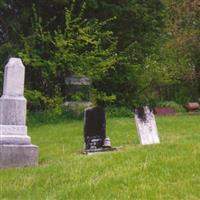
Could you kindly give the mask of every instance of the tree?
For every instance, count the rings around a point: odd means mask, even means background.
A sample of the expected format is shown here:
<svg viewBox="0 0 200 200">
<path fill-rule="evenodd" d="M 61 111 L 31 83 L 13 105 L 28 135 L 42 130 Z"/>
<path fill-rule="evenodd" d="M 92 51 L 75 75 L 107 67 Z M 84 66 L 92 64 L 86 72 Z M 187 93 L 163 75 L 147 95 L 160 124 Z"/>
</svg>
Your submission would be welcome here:
<svg viewBox="0 0 200 200">
<path fill-rule="evenodd" d="M 153 0 L 149 1 L 133 0 L 88 0 L 88 13 L 86 17 L 103 19 L 110 17 L 116 16 L 116 20 L 112 22 L 111 27 L 114 33 L 118 38 L 118 51 L 121 56 L 121 58 L 114 70 L 110 69 L 102 78 L 102 81 L 96 82 L 96 86 L 98 90 L 106 92 L 108 94 L 114 93 L 117 98 L 116 100 L 119 105 L 126 105 L 132 106 L 138 104 L 141 99 L 140 95 L 137 93 L 142 90 L 141 79 L 142 74 L 144 71 L 144 67 L 147 57 L 159 52 L 159 46 L 162 41 L 164 26 L 165 8 L 161 1 Z M 147 100 L 149 95 L 145 95 Z M 147 93 L 146 89 L 143 93 Z"/>
<path fill-rule="evenodd" d="M 188 58 L 189 62 L 186 67 L 193 71 L 193 74 L 189 73 L 188 74 L 183 81 L 187 81 L 191 87 L 187 86 L 193 91 L 192 93 L 192 98 L 197 99 L 200 93 L 200 58 L 199 60 L 200 54 L 200 42 L 199 38 L 200 30 L 200 21 L 199 17 L 200 11 L 200 5 L 198 0 L 181 0 L 183 1 L 171 2 L 167 2 L 169 10 L 168 21 L 168 32 L 170 35 L 170 39 L 168 43 L 169 48 L 176 49 L 178 53 L 180 58 Z"/>
<path fill-rule="evenodd" d="M 34 9 L 34 32 L 27 37 L 23 37 L 24 46 L 19 55 L 23 60 L 27 67 L 27 84 L 28 90 L 36 90 L 37 94 L 40 92 L 42 96 L 52 97 L 59 96 L 64 97 L 66 94 L 66 89 L 64 81 L 66 76 L 73 74 L 78 75 L 85 75 L 91 77 L 94 82 L 102 77 L 109 69 L 113 68 L 118 60 L 118 56 L 116 52 L 116 40 L 112 32 L 103 30 L 104 25 L 108 23 L 108 21 L 100 22 L 97 20 L 88 20 L 83 18 L 84 8 L 84 4 L 79 14 L 80 15 L 74 17 L 72 13 L 74 11 L 67 8 L 65 8 L 65 25 L 64 29 L 59 28 L 53 32 L 47 31 L 44 29 L 41 17 L 37 15 L 36 9 Z"/>
</svg>

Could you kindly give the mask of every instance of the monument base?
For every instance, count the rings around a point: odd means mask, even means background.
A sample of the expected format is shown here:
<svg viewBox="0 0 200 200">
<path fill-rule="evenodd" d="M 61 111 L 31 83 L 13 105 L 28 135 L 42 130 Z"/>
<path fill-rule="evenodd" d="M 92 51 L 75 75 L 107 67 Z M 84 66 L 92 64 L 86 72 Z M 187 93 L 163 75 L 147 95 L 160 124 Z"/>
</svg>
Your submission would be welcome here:
<svg viewBox="0 0 200 200">
<path fill-rule="evenodd" d="M 35 166 L 38 165 L 38 147 L 34 145 L 0 145 L 0 168 L 19 167 L 31 166 Z"/>
</svg>

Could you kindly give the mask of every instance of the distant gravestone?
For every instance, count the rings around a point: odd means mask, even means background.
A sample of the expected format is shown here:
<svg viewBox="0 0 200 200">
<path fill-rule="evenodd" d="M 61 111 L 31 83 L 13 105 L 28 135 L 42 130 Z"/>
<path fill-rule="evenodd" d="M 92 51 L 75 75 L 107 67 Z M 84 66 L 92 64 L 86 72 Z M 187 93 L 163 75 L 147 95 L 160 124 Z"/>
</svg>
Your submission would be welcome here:
<svg viewBox="0 0 200 200">
<path fill-rule="evenodd" d="M 84 109 L 92 105 L 93 104 L 89 101 L 91 80 L 88 77 L 84 76 L 77 76 L 73 75 L 65 78 L 66 90 L 67 95 L 66 96 L 66 100 L 67 100 L 64 105 L 66 106 L 68 110 L 70 110 L 76 114 L 79 115 L 84 111 Z M 73 98 L 77 96 L 77 95 L 82 98 L 79 99 Z"/>
<path fill-rule="evenodd" d="M 37 165 L 38 161 L 38 147 L 31 144 L 30 138 L 27 134 L 26 117 L 26 100 L 23 95 L 24 93 L 24 83 L 25 69 L 21 59 L 17 58 L 10 58 L 5 68 L 4 76 L 3 93 L 0 99 L 0 167 L 9 167 L 30 166 Z"/>
<path fill-rule="evenodd" d="M 142 145 L 155 144 L 160 143 L 159 136 L 158 137 L 158 132 L 154 115 L 152 110 L 150 110 L 148 106 L 144 106 L 146 107 L 141 107 L 135 110 L 135 119 L 137 130 L 139 136 L 140 142 Z"/>
<path fill-rule="evenodd" d="M 90 79 L 88 77 L 84 76 L 70 76 L 65 78 L 65 83 L 68 85 L 90 85 L 91 83 Z"/>
<path fill-rule="evenodd" d="M 106 138 L 106 121 L 105 112 L 103 108 L 98 106 L 94 107 L 85 109 L 84 118 L 84 134 L 85 150 L 88 151 L 97 151 L 102 150 L 111 149 L 111 145 L 110 140 L 109 138 Z"/>
</svg>

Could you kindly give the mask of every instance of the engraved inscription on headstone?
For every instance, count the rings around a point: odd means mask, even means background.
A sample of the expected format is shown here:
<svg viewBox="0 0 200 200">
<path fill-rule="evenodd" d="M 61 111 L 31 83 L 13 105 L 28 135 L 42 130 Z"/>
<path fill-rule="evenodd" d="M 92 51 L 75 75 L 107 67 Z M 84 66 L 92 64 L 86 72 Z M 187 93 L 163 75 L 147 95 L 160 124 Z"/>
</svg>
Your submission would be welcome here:
<svg viewBox="0 0 200 200">
<path fill-rule="evenodd" d="M 0 99 L 0 167 L 7 167 L 37 165 L 38 160 L 38 147 L 31 144 L 30 138 L 27 134 L 26 117 L 26 100 L 23 95 L 24 95 L 24 83 L 25 69 L 21 59 L 17 58 L 10 58 L 5 68 L 4 77 L 3 94 Z"/>
<path fill-rule="evenodd" d="M 158 137 L 158 132 L 154 115 L 152 110 L 147 106 L 143 107 L 141 107 L 136 109 L 135 112 L 135 119 L 138 135 L 139 135 L 140 143 L 143 145 L 153 144 L 160 143 L 159 136 Z"/>
<path fill-rule="evenodd" d="M 85 149 L 88 150 L 96 150 L 104 148 L 111 148 L 111 143 L 109 138 L 106 138 L 106 121 L 105 112 L 103 108 L 98 106 L 94 107 L 85 109 L 84 120 L 84 133 Z"/>
</svg>

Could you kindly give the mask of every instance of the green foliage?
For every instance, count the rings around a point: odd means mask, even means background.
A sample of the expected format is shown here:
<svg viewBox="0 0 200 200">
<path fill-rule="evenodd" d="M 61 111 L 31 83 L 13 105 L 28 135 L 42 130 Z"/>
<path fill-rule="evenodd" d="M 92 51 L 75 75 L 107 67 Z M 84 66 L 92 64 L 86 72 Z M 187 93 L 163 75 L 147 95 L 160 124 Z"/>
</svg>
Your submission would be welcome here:
<svg viewBox="0 0 200 200">
<path fill-rule="evenodd" d="M 56 49 L 55 54 L 55 59 L 56 63 L 60 68 L 64 67 L 68 74 L 86 75 L 90 77 L 94 80 L 100 77 L 110 68 L 114 67 L 114 65 L 117 61 L 117 55 L 115 51 L 116 47 L 116 41 L 111 31 L 103 31 L 102 28 L 107 22 L 105 21 L 101 23 L 97 20 L 88 21 L 88 20 L 82 18 L 83 12 L 85 10 L 82 10 L 78 17 L 73 18 L 72 11 L 66 9 L 65 18 L 66 26 L 64 32 L 60 31 L 55 32 L 54 43 Z"/>
<path fill-rule="evenodd" d="M 133 118 L 134 114 L 133 110 L 130 109 L 126 107 L 120 107 L 112 106 L 108 106 L 106 109 L 106 115 L 109 117 L 128 117 Z"/>
<path fill-rule="evenodd" d="M 108 105 L 112 103 L 116 100 L 116 96 L 114 95 L 108 95 L 105 93 L 101 91 L 95 90 L 97 89 L 92 89 L 91 92 L 91 100 L 94 105 L 97 105 L 99 103 L 103 103 L 104 105 L 108 104 Z"/>
<path fill-rule="evenodd" d="M 194 85 L 185 85 L 181 84 L 181 86 L 180 84 L 178 88 L 177 86 L 177 90 L 173 99 L 174 99 L 174 101 L 180 104 L 184 105 L 188 102 L 191 101 L 195 101 L 198 99 L 194 98 L 196 92 L 196 88 L 194 87 L 192 86 Z"/>
<path fill-rule="evenodd" d="M 82 101 L 85 97 L 83 93 L 81 92 L 76 92 L 75 94 L 71 95 L 71 100 L 74 101 Z"/>
<path fill-rule="evenodd" d="M 133 107 L 148 104 L 153 104 L 159 100 L 173 100 L 180 103 L 199 98 L 200 90 L 200 64 L 199 40 L 200 26 L 198 0 L 183 0 L 179 1 L 161 0 L 151 0 L 147 1 L 135 0 L 73 0 L 67 1 L 61 0 L 47 1 L 32 0 L 26 1 L 1 0 L 0 5 L 0 60 L 2 64 L 11 56 L 18 56 L 22 58 L 26 66 L 26 87 L 30 110 L 42 110 L 52 108 L 52 104 L 57 105 L 56 100 L 50 100 L 59 97 L 75 100 L 82 100 L 87 97 L 79 93 L 75 95 L 67 94 L 66 86 L 64 80 L 66 76 L 75 75 L 86 75 L 92 79 L 92 86 L 96 92 L 92 95 L 92 99 L 100 99 L 108 104 L 113 103 L 117 106 Z M 2 74 L 3 68 L 0 68 L 0 83 L 2 83 Z M 165 95 L 166 88 L 171 95 Z"/>
<path fill-rule="evenodd" d="M 151 49 L 154 45 L 154 43 L 160 35 L 162 30 L 163 22 L 164 8 L 162 2 L 159 0 L 144 1 L 138 0 L 108 0 L 87 0 L 88 4 L 88 9 L 91 9 L 87 16 L 91 17 L 103 19 L 115 16 L 117 17 L 117 20 L 112 23 L 112 28 L 119 38 L 119 43 L 118 48 L 127 52 L 129 51 L 128 55 L 131 60 L 143 59 L 152 49 Z M 149 48 L 145 48 L 148 46 Z"/>
<path fill-rule="evenodd" d="M 177 112 L 186 112 L 186 109 L 181 105 L 173 101 L 161 101 L 163 102 L 158 102 L 157 101 L 156 106 L 161 107 L 168 107 L 172 108 Z"/>
<path fill-rule="evenodd" d="M 117 18 L 111 25 L 113 32 L 118 36 L 118 50 L 120 55 L 120 59 L 114 70 L 110 69 L 102 78 L 102 81 L 96 82 L 95 85 L 98 90 L 110 95 L 115 94 L 117 104 L 131 107 L 150 102 L 155 98 L 150 89 L 152 85 L 148 80 L 146 81 L 147 76 L 149 80 L 149 75 L 148 71 L 145 78 L 143 74 L 144 70 L 144 62 L 152 53 L 157 54 L 159 41 L 161 41 L 164 36 L 162 34 L 163 28 L 164 10 L 163 4 L 159 1 L 140 1 L 136 0 L 132 1 L 110 0 L 112 1 L 98 0 L 88 0 L 88 7 L 91 9 L 88 15 L 91 19 L 92 17 L 103 19 L 101 18 L 117 16 Z M 145 85 L 141 83 L 145 81 Z M 99 11 L 104 10 L 104 13 Z"/>
<path fill-rule="evenodd" d="M 25 97 L 27 98 L 28 104 L 28 108 L 31 112 L 32 111 L 51 110 L 50 114 L 52 111 L 56 112 L 60 112 L 62 108 L 62 105 L 63 101 L 62 97 L 57 96 L 51 97 L 46 96 L 41 93 L 40 91 L 34 90 L 25 90 Z"/>
<path fill-rule="evenodd" d="M 0 45 L 0 60 L 2 64 L 0 66 L 0 85 L 3 85 L 3 76 L 4 66 L 7 62 L 8 58 L 16 54 L 16 47 L 10 42 L 5 42 L 7 43 L 2 43 L 4 44 Z M 2 91 L 2 88 L 0 88 L 0 91 Z"/>
<path fill-rule="evenodd" d="M 187 58 L 190 64 L 188 66 L 193 72 L 192 77 L 189 73 L 186 78 L 190 81 L 190 85 L 192 85 L 192 98 L 198 98 L 200 91 L 200 61 L 199 56 L 200 54 L 199 47 L 200 21 L 198 17 L 200 13 L 199 4 L 199 0 L 183 0 L 175 2 L 166 1 L 168 9 L 168 14 L 166 20 L 167 30 L 170 37 L 168 41 L 170 48 L 175 49 L 179 52 L 179 57 L 182 58 L 182 57 Z"/>
<path fill-rule="evenodd" d="M 104 31 L 103 28 L 109 21 L 100 22 L 97 20 L 87 20 L 82 18 L 84 11 L 84 4 L 78 16 L 73 16 L 72 10 L 65 8 L 65 25 L 64 30 L 59 29 L 54 31 L 54 33 L 50 33 L 49 31 L 45 31 L 43 26 L 41 17 L 37 15 L 35 8 L 33 6 L 34 16 L 34 30 L 33 34 L 27 37 L 23 37 L 24 45 L 19 55 L 23 60 L 27 67 L 27 73 L 30 78 L 27 82 L 27 88 L 30 90 L 36 90 L 40 92 L 45 96 L 49 97 L 60 96 L 65 96 L 66 86 L 64 82 L 65 77 L 72 74 L 89 76 L 94 81 L 100 79 L 109 69 L 114 68 L 114 66 L 118 60 L 118 57 L 116 51 L 116 40 L 111 31 Z"/>
<path fill-rule="evenodd" d="M 179 85 L 179 91 L 183 86 L 182 82 L 183 82 L 189 86 L 190 84 L 190 79 L 193 75 L 193 70 L 191 65 L 188 59 L 182 56 L 182 57 L 178 54 L 177 50 L 169 47 L 164 44 L 160 49 L 158 54 L 153 54 L 147 57 L 144 61 L 143 65 L 138 66 L 137 75 L 137 80 L 138 86 L 136 92 L 137 99 L 136 100 L 136 104 L 150 104 L 159 99 L 162 99 L 162 92 L 163 88 L 175 85 Z M 180 96 L 173 96 L 173 98 L 180 98 Z"/>
</svg>

